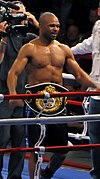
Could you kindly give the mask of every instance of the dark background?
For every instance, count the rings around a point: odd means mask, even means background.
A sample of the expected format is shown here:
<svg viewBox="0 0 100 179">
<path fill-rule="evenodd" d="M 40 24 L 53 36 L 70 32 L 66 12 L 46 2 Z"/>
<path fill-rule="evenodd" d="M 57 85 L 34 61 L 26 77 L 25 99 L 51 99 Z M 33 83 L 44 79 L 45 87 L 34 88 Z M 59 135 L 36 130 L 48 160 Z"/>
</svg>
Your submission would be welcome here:
<svg viewBox="0 0 100 179">
<path fill-rule="evenodd" d="M 76 25 L 78 25 L 80 32 L 84 33 L 84 32 L 89 30 L 89 28 L 91 28 L 89 23 L 90 23 L 88 18 L 89 10 L 89 9 L 98 8 L 100 0 L 21 0 L 26 7 L 26 10 L 34 14 L 37 19 L 37 21 L 39 17 L 42 12 L 49 11 L 54 13 L 59 19 L 61 24 L 61 27 L 62 29 L 66 22 L 66 26 L 69 22 L 67 21 L 72 18 Z M 9 0 L 12 1 L 14 0 Z"/>
<path fill-rule="evenodd" d="M 31 0 L 25 1 L 27 0 L 22 0 L 22 1 L 26 7 L 27 11 L 29 11 L 33 13 L 36 17 L 38 21 L 38 19 L 41 13 L 45 11 L 49 11 L 55 13 L 55 15 L 57 15 L 59 19 L 61 24 L 65 23 L 65 20 L 63 23 L 63 21 L 65 15 L 65 18 L 67 13 L 67 17 L 73 19 L 75 22 L 79 27 L 81 32 L 84 33 L 84 31 L 88 31 L 89 29 L 89 18 L 88 20 L 89 9 L 98 8 L 99 4 L 99 0 Z M 68 23 L 67 20 L 69 19 L 66 19 L 66 24 Z M 68 8 L 70 5 L 70 11 Z M 66 11 L 65 9 L 66 7 Z M 64 12 L 66 13 L 63 13 Z"/>
</svg>

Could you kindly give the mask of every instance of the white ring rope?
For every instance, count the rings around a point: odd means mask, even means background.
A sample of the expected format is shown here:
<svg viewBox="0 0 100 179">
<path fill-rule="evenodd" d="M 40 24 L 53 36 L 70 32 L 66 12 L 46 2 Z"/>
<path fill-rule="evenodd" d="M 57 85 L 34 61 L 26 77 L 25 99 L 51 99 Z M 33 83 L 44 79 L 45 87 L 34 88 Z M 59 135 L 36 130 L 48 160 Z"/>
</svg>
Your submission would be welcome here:
<svg viewBox="0 0 100 179">
<path fill-rule="evenodd" d="M 62 77 L 63 79 L 64 85 L 69 85 L 74 86 L 72 85 L 77 86 L 79 85 L 79 81 L 78 83 L 76 79 L 74 76 L 75 75 L 70 74 L 62 73 Z"/>
<path fill-rule="evenodd" d="M 32 124 L 36 124 L 36 123 L 44 125 L 42 124 L 57 124 L 73 122 L 82 122 L 87 121 L 89 122 L 100 121 L 100 114 L 93 114 L 91 115 L 86 115 L 70 116 L 62 116 L 52 117 L 48 117 L 32 118 L 22 118 L 18 119 L 20 118 L 6 119 L 0 119 L 0 125 L 19 125 L 30 124 L 28 125 Z"/>
<path fill-rule="evenodd" d="M 85 140 L 90 140 L 90 137 L 88 136 L 84 136 L 81 134 L 76 133 L 78 134 L 70 133 L 68 133 L 68 137 L 70 137 L 78 140 L 87 139 Z"/>
<path fill-rule="evenodd" d="M 0 103 L 4 101 L 4 95 L 2 94 L 0 94 Z"/>
<path fill-rule="evenodd" d="M 62 73 L 62 78 L 66 79 L 67 81 L 67 79 L 70 80 L 75 80 L 76 81 L 75 77 L 73 76 L 75 75 L 70 74 Z"/>
</svg>

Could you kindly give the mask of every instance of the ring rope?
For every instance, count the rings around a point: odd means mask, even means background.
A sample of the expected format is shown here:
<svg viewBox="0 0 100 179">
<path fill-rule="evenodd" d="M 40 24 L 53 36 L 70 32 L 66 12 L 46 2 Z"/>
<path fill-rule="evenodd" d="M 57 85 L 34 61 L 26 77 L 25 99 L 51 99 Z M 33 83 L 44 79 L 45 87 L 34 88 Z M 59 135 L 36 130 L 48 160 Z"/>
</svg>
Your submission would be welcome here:
<svg viewBox="0 0 100 179">
<path fill-rule="evenodd" d="M 78 140 L 87 139 L 85 140 L 90 140 L 90 137 L 82 134 L 77 134 L 79 133 L 76 134 L 72 133 L 68 133 L 68 137 L 70 137 Z"/>
<path fill-rule="evenodd" d="M 70 150 L 70 151 L 79 150 L 89 149 L 100 148 L 100 144 L 82 144 L 78 145 L 62 146 L 55 146 L 47 147 L 41 146 L 37 147 L 25 148 L 15 147 L 17 148 L 12 148 L 0 149 L 0 152 L 5 153 L 16 152 L 20 152 L 18 151 L 23 152 L 43 152 L 41 153 L 48 152 L 59 152 L 63 151 L 61 152 L 66 152 Z"/>
<path fill-rule="evenodd" d="M 78 58 L 83 59 L 88 59 L 92 60 L 92 54 L 90 53 L 88 54 L 80 55 L 82 54 L 75 55 L 76 59 L 78 56 Z"/>
<path fill-rule="evenodd" d="M 68 136 L 74 138 L 78 140 L 87 139 L 88 140 L 91 138 L 88 136 L 86 136 L 87 132 L 87 121 L 84 121 L 83 124 L 84 127 L 83 130 L 81 134 L 79 133 L 75 134 L 71 133 L 68 133 Z M 83 102 L 76 101 L 72 100 L 67 100 L 67 104 L 69 104 L 79 106 L 83 106 Z"/>
<path fill-rule="evenodd" d="M 0 119 L 0 125 L 15 125 L 19 124 L 20 125 L 27 124 L 31 125 L 29 124 L 36 124 L 36 123 L 44 125 L 42 124 L 58 124 L 70 122 L 79 122 L 90 121 L 88 122 L 100 121 L 100 114 L 92 114 L 90 115 L 86 115 L 70 116 L 61 116 L 51 117 L 45 118 L 47 117 L 33 118 L 25 118 L 17 119 L 19 118 L 7 119 Z"/>
<path fill-rule="evenodd" d="M 64 160 L 63 165 L 68 166 L 75 167 L 83 169 L 89 170 L 93 167 L 92 166 L 84 164 L 77 163 L 73 161 L 65 161 Z M 49 162 L 49 158 L 45 157 L 43 157 L 43 161 L 45 162 Z M 30 155 L 26 154 L 26 158 L 29 158 L 29 156 Z"/>
<path fill-rule="evenodd" d="M 82 106 L 82 102 L 73 100 L 67 100 L 67 104 L 75 105 L 78 106 Z"/>
<path fill-rule="evenodd" d="M 73 96 L 81 96 L 79 95 L 84 96 L 95 96 L 100 95 L 100 91 L 81 91 L 83 92 L 77 91 L 79 92 L 64 92 L 58 93 L 60 92 L 54 93 L 50 93 L 50 97 L 58 97 Z M 26 99 L 37 98 L 42 98 L 46 95 L 42 94 L 38 94 L 37 93 L 33 94 L 11 94 L 13 95 L 5 94 L 6 95 L 1 94 L 0 97 L 0 101 L 2 101 L 4 99 L 24 99 L 28 98 Z"/>
</svg>

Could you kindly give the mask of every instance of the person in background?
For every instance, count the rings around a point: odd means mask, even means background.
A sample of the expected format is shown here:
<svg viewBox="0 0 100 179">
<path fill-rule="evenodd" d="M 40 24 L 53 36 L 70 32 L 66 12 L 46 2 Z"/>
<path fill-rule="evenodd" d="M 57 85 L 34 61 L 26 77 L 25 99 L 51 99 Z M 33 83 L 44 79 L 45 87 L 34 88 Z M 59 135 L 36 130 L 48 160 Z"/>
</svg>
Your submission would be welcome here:
<svg viewBox="0 0 100 179">
<path fill-rule="evenodd" d="M 82 40 L 82 36 L 79 30 L 78 26 L 73 23 L 71 24 L 67 27 L 66 32 L 65 43 L 70 47 L 74 46 Z"/>
<path fill-rule="evenodd" d="M 91 36 L 93 27 L 96 21 L 99 20 L 98 12 L 98 8 L 91 8 L 89 11 L 89 20 L 90 32 L 89 31 L 87 35 L 89 35 L 87 37 Z"/>
<path fill-rule="evenodd" d="M 24 4 L 20 1 L 15 1 L 11 3 L 13 3 L 18 6 L 19 6 L 19 10 L 10 9 L 10 13 L 13 15 L 18 15 L 23 14 L 21 15 L 26 15 L 26 19 L 24 20 L 19 21 L 14 19 L 10 21 L 10 25 L 14 26 L 13 25 L 17 27 L 17 25 L 20 26 L 17 30 L 17 31 L 10 27 L 12 26 L 9 26 L 9 22 L 4 20 L 0 24 L 0 33 L 2 37 L 0 43 L 0 61 L 1 65 L 0 74 L 0 93 L 5 94 L 9 94 L 9 91 L 7 85 L 7 78 L 8 72 L 10 69 L 18 53 L 18 52 L 22 45 L 37 37 L 38 36 L 32 33 L 26 33 L 24 30 L 26 29 L 25 24 L 26 20 L 33 24 L 38 28 L 38 22 L 32 14 L 26 11 Z M 15 125 L 11 125 L 7 124 L 9 125 L 3 126 L 0 125 L 0 149 L 5 148 L 6 148 L 10 140 L 10 142 L 11 147 L 25 147 L 25 126 Z M 21 174 L 23 169 L 24 163 L 24 159 L 25 153 L 17 152 L 15 153 L 11 153 L 10 156 L 8 167 L 8 174 L 7 179 L 22 179 Z M 10 107 L 9 102 L 8 100 L 4 100 L 0 105 L 0 118 L 22 118 L 23 116 L 23 107 L 18 107 L 14 108 Z M 24 85 L 26 82 L 26 75 L 25 71 L 24 71 L 19 79 L 17 91 L 19 93 L 23 93 Z M 0 179 L 4 178 L 3 177 L 2 175 L 3 161 L 3 153 L 0 153 Z M 23 28 L 23 33 L 22 30 L 22 26 Z"/>
<path fill-rule="evenodd" d="M 71 25 L 70 23 L 66 30 L 65 42 L 64 43 L 68 45 L 70 47 L 72 47 L 76 45 L 80 42 L 82 42 L 84 38 L 84 34 L 80 33 L 80 29 L 79 28 L 75 23 L 71 23 Z M 79 65 L 85 72 L 89 74 L 89 73 L 91 69 L 91 60 L 87 58 L 88 59 L 81 59 L 79 56 L 75 56 L 75 59 Z M 68 104 L 67 107 L 68 116 L 69 115 L 77 115 L 84 114 L 84 110 L 81 107 L 77 106 L 79 107 L 74 107 L 74 104 L 73 106 Z M 70 123 L 69 122 L 68 127 L 69 132 L 75 133 L 79 132 L 81 133 L 83 128 L 83 124 L 81 123 Z M 68 85 L 65 87 L 71 91 L 77 91 L 81 90 L 81 86 L 80 83 L 76 85 L 76 83 L 74 84 L 72 86 L 72 84 L 68 86 Z M 79 101 L 83 101 L 83 96 L 79 97 L 81 96 L 72 96 L 68 99 Z M 64 72 L 66 72 L 66 68 L 64 66 Z M 74 140 L 71 138 L 72 143 L 74 143 Z M 86 66 L 86 61 L 87 60 L 87 64 Z"/>
<path fill-rule="evenodd" d="M 27 75 L 28 79 L 28 85 L 31 89 L 34 85 L 38 85 L 45 82 L 49 82 L 50 84 L 55 83 L 59 85 L 63 86 L 62 74 L 63 70 L 63 65 L 66 64 L 66 70 L 74 75 L 78 81 L 79 82 L 87 87 L 99 88 L 99 86 L 90 78 L 88 74 L 83 71 L 75 60 L 72 52 L 68 46 L 57 41 L 56 38 L 59 32 L 60 24 L 58 19 L 54 14 L 49 12 L 45 12 L 40 16 L 39 21 L 39 36 L 28 43 L 21 48 L 16 59 L 11 68 L 8 74 L 7 82 L 10 94 L 17 94 L 18 78 L 21 74 L 24 69 L 26 68 Z M 56 124 L 52 125 L 47 125 L 46 128 L 46 137 L 43 142 L 42 145 L 47 146 L 58 145 L 67 145 L 68 143 L 68 137 L 67 124 Z M 49 163 L 44 171 L 41 171 L 41 179 L 50 179 L 58 168 L 61 166 L 65 158 L 65 153 L 61 152 L 57 153 L 55 153 L 51 158 L 49 162 Z M 30 144 L 34 147 L 35 143 L 37 140 L 37 132 L 35 132 L 35 128 L 39 133 L 37 125 L 31 125 L 31 128 L 29 128 L 29 140 Z M 30 174 L 31 174 L 30 178 L 33 179 L 34 175 L 35 163 L 36 156 L 32 151 L 30 159 L 31 170 Z M 9 102 L 11 106 L 22 106 L 23 104 L 23 100 L 19 99 L 21 100 L 10 100 Z"/>
<path fill-rule="evenodd" d="M 92 67 L 91 71 L 90 76 L 96 83 L 100 84 L 100 20 L 97 20 L 93 28 L 92 35 L 87 39 L 86 39 L 81 43 L 80 43 L 73 47 L 71 49 L 74 55 L 75 54 L 85 54 L 92 53 Z M 100 150 L 97 148 L 91 150 L 91 153 L 93 165 L 92 171 L 91 169 L 90 173 L 93 179 L 99 179 L 100 177 Z M 89 122 L 88 125 L 88 131 L 90 138 L 90 143 L 92 144 L 96 144 L 100 143 L 100 121 L 96 122 L 95 121 L 93 122 Z M 89 114 L 100 114 L 100 97 L 98 96 L 93 96 L 90 98 L 89 109 Z M 100 17 L 100 14 L 99 15 Z"/>
<path fill-rule="evenodd" d="M 88 16 L 87 20 L 88 18 L 88 28 L 83 34 L 84 39 L 86 39 L 90 37 L 91 36 L 93 27 L 96 21 L 99 20 L 98 10 L 97 6 L 95 7 L 91 7 L 88 11 L 87 18 Z"/>
</svg>

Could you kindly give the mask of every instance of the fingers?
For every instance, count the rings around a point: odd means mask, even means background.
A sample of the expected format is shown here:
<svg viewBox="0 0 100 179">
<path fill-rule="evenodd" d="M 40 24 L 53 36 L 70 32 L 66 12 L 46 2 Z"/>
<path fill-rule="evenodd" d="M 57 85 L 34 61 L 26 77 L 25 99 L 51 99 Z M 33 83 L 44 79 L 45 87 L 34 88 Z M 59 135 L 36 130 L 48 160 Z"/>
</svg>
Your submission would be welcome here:
<svg viewBox="0 0 100 179">
<path fill-rule="evenodd" d="M 36 17 L 29 12 L 28 12 L 23 13 L 27 16 L 27 20 L 34 20 L 35 18 Z"/>
<path fill-rule="evenodd" d="M 34 16 L 29 12 L 24 12 L 25 15 L 30 16 Z"/>
<path fill-rule="evenodd" d="M 27 15 L 27 20 L 32 24 L 36 26 L 37 29 L 39 27 L 39 23 L 35 17 L 34 15 L 29 12 L 25 12 L 25 15 Z"/>
<path fill-rule="evenodd" d="M 1 22 L 0 25 L 0 32 L 6 32 L 6 28 L 8 27 L 7 21 L 3 21 L 5 22 Z"/>
</svg>

